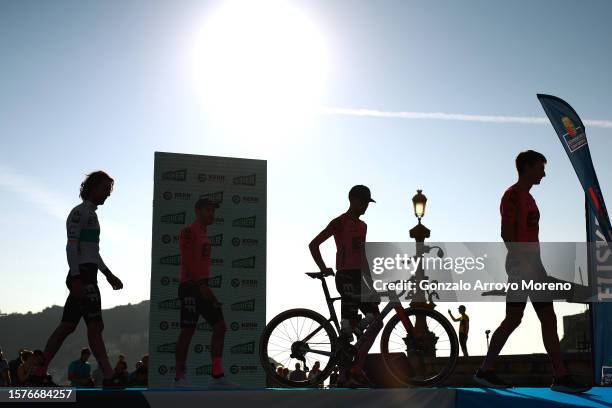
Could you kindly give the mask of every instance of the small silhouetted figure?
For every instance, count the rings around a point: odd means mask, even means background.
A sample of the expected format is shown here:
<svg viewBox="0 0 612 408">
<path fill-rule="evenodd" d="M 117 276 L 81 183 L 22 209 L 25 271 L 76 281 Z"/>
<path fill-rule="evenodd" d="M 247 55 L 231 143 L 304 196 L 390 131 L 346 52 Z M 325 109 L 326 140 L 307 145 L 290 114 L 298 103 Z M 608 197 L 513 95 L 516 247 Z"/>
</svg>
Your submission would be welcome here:
<svg viewBox="0 0 612 408">
<path fill-rule="evenodd" d="M 91 355 L 91 351 L 87 348 L 83 348 L 80 354 L 80 358 L 70 363 L 68 370 L 68 378 L 71 382 L 71 387 L 83 388 L 92 386 L 95 384 L 91 375 L 91 367 L 88 361 Z"/>
<path fill-rule="evenodd" d="M 309 381 L 315 380 L 317 376 L 321 373 L 320 365 L 320 361 L 316 361 L 313 366 L 311 370 L 308 372 L 307 377 Z M 322 387 L 323 385 L 324 384 L 320 383 L 315 386 L 319 387 Z"/>
<path fill-rule="evenodd" d="M 464 356 L 469 356 L 467 348 L 467 342 L 469 330 L 469 316 L 465 313 L 466 309 L 464 305 L 460 305 L 458 308 L 460 315 L 458 318 L 455 318 L 449 308 L 448 312 L 452 320 L 456 322 L 460 322 L 459 327 L 458 333 L 459 337 L 459 342 Z"/>
<path fill-rule="evenodd" d="M 339 376 L 338 371 L 338 367 L 335 367 L 332 372 L 329 378 L 329 388 L 333 388 L 337 387 L 338 380 Z"/>
<path fill-rule="evenodd" d="M 296 363 L 295 366 L 295 370 L 290 373 L 289 376 L 289 380 L 294 381 L 304 381 L 307 379 L 306 374 L 305 372 L 301 370 L 301 366 L 300 363 Z"/>
</svg>

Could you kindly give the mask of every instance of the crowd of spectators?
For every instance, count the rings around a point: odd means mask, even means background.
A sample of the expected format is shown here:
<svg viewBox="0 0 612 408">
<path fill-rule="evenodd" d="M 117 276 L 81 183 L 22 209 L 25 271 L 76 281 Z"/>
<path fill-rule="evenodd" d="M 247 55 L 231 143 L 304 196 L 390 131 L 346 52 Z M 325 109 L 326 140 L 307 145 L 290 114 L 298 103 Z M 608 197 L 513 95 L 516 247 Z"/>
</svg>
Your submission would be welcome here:
<svg viewBox="0 0 612 408">
<path fill-rule="evenodd" d="M 292 370 L 279 364 L 279 365 L 271 364 L 275 369 L 277 375 L 291 381 L 303 381 L 312 380 L 321 373 L 320 362 L 316 361 L 308 371 L 304 371 L 300 363 L 295 364 Z M 335 367 L 329 378 L 328 387 L 332 388 L 337 386 L 338 374 L 338 369 Z M 316 386 L 321 389 L 325 384 L 320 384 Z"/>
<path fill-rule="evenodd" d="M 42 350 L 34 350 L 20 349 L 16 358 L 10 361 L 6 360 L 0 347 L 0 387 L 33 387 L 58 386 L 44 368 L 44 357 Z M 103 374 L 99 364 L 93 372 L 88 361 L 91 356 L 91 351 L 87 348 L 83 348 L 78 359 L 71 362 L 67 369 L 67 377 L 70 384 L 61 384 L 79 388 L 102 387 Z M 146 387 L 148 383 L 148 365 L 149 359 L 148 355 L 143 356 L 141 360 L 135 363 L 134 369 L 130 372 L 124 355 L 119 355 L 112 379 L 113 386 L 120 387 Z"/>
</svg>

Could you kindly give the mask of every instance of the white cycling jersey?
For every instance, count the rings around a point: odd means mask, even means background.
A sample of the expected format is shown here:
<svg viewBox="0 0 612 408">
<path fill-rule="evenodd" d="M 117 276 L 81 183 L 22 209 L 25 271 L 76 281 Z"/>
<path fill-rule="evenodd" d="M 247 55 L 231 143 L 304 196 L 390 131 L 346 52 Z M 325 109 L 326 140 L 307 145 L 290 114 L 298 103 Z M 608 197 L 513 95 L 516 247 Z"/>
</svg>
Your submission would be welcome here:
<svg viewBox="0 0 612 408">
<path fill-rule="evenodd" d="M 80 275 L 79 264 L 93 263 L 98 265 L 98 269 L 105 271 L 107 268 L 102 259 L 99 252 L 99 244 L 100 228 L 96 212 L 97 206 L 90 201 L 86 200 L 71 210 L 66 222 L 68 241 L 66 248 L 68 262 L 71 276 L 76 276 Z"/>
</svg>

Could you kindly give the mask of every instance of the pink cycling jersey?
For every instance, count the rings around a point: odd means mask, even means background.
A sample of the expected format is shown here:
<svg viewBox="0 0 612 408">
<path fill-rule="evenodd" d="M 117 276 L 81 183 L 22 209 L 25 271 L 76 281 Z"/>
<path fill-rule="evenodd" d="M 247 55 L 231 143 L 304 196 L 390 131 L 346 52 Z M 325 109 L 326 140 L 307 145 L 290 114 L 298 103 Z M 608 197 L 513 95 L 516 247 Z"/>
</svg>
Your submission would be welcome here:
<svg viewBox="0 0 612 408">
<path fill-rule="evenodd" d="M 206 279 L 210 276 L 211 262 L 211 243 L 209 239 L 202 229 L 201 221 L 197 220 L 183 229 L 179 236 L 179 245 L 181 257 L 180 274 L 179 278 L 181 283 L 190 281 L 195 282 L 202 279 Z"/>
<path fill-rule="evenodd" d="M 344 213 L 331 221 L 327 227 L 334 237 L 337 249 L 336 256 L 336 270 L 361 269 L 365 262 L 363 258 L 364 248 L 367 230 L 367 224 L 361 220 L 350 217 L 348 214 Z"/>
</svg>

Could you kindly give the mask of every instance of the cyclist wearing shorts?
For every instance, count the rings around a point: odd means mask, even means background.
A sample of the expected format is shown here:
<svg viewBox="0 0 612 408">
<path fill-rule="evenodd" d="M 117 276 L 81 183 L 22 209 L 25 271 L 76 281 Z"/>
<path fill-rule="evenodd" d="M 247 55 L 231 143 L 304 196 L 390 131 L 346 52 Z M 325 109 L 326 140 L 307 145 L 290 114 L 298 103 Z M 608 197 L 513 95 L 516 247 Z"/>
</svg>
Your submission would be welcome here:
<svg viewBox="0 0 612 408">
<path fill-rule="evenodd" d="M 69 334 L 75 330 L 82 317 L 87 325 L 87 334 L 90 348 L 104 372 L 103 386 L 111 387 L 113 373 L 102 336 L 104 326 L 101 313 L 101 302 L 100 293 L 97 283 L 97 273 L 100 269 L 114 290 L 123 289 L 123 282 L 113 274 L 103 261 L 99 252 L 100 227 L 96 213 L 98 206 L 103 205 L 112 192 L 114 181 L 109 175 L 102 171 L 97 171 L 88 175 L 81 184 L 80 193 L 83 202 L 71 210 L 66 222 L 68 240 L 66 250 L 69 269 L 66 284 L 70 292 L 65 304 L 61 322 L 49 338 L 43 354 L 44 358 L 42 369 L 45 374 L 51 361 Z"/>
<path fill-rule="evenodd" d="M 199 317 L 202 316 L 212 328 L 211 350 L 212 374 L 208 387 L 212 389 L 221 388 L 233 388 L 238 386 L 225 378 L 222 363 L 222 358 L 226 328 L 221 305 L 208 285 L 211 266 L 211 243 L 207 235 L 207 227 L 213 223 L 215 210 L 220 204 L 208 199 L 199 199 L 195 205 L 195 221 L 190 225 L 184 228 L 179 235 L 179 243 L 181 259 L 179 285 L 179 296 L 181 304 L 180 317 L 180 323 L 181 329 L 177 343 L 176 352 L 175 387 L 187 387 L 192 385 L 186 376 L 187 369 L 186 364 L 189 345 L 194 334 Z"/>
<path fill-rule="evenodd" d="M 500 206 L 501 220 L 501 235 L 508 248 L 506 263 L 506 269 L 510 279 L 527 279 L 542 280 L 546 278 L 546 272 L 541 262 L 539 251 L 539 222 L 540 214 L 535 201 L 529 192 L 533 185 L 539 185 L 541 180 L 545 175 L 546 158 L 540 153 L 530 150 L 519 153 L 516 159 L 516 166 L 518 173 L 518 182 L 507 189 L 502 197 Z M 509 387 L 504 381 L 495 374 L 494 369 L 496 359 L 511 333 L 520 325 L 528 296 L 540 321 L 543 343 L 552 363 L 554 377 L 551 390 L 576 393 L 587 391 L 590 387 L 581 384 L 570 375 L 563 362 L 557 330 L 557 320 L 552 301 L 535 302 L 533 294 L 519 291 L 507 293 L 505 318 L 493 333 L 487 355 L 481 367 L 474 376 L 474 380 L 484 386 L 498 388 Z M 519 242 L 523 244 L 511 245 Z"/>
<path fill-rule="evenodd" d="M 359 321 L 358 309 L 362 312 L 368 321 L 372 321 L 379 313 L 378 305 L 380 300 L 371 291 L 371 278 L 365 254 L 365 248 L 367 225 L 360 218 L 366 211 L 370 202 L 375 202 L 371 197 L 371 193 L 368 187 L 361 185 L 356 185 L 349 191 L 349 199 L 350 205 L 347 211 L 331 221 L 326 228 L 317 235 L 309 245 L 312 257 L 322 273 L 333 274 L 333 270 L 327 267 L 322 258 L 319 246 L 333 235 L 336 246 L 336 268 L 337 272 L 335 276 L 336 287 L 341 296 L 341 339 L 348 342 L 352 340 L 354 331 Z M 358 352 L 356 362 L 349 372 L 341 366 L 339 382 L 350 385 L 355 383 L 365 385 L 370 383 L 363 370 L 366 356 L 382 326 L 382 322 L 375 327 L 370 327 L 364 345 Z M 367 292 L 362 293 L 362 286 L 366 288 Z"/>
</svg>

